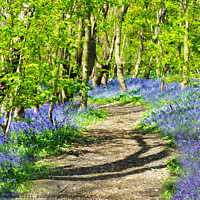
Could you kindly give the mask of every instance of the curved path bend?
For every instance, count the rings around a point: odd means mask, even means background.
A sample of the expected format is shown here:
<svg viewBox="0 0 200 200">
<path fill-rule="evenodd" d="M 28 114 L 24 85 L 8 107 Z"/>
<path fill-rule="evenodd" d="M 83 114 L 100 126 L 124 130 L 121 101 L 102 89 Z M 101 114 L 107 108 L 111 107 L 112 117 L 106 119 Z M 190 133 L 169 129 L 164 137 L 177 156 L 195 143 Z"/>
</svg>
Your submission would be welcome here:
<svg viewBox="0 0 200 200">
<path fill-rule="evenodd" d="M 79 144 L 68 150 L 67 155 L 53 156 L 51 157 L 50 165 L 57 163 L 57 167 L 53 166 L 53 171 L 51 176 L 47 179 L 40 179 L 35 182 L 36 186 L 29 195 L 37 198 L 35 199 L 55 199 L 54 197 L 62 199 L 101 200 L 111 199 L 112 200 L 161 200 L 160 195 L 165 181 L 169 176 L 166 167 L 165 161 L 171 157 L 170 153 L 166 148 L 165 142 L 156 134 L 143 134 L 134 130 L 136 125 L 139 121 L 141 116 L 146 110 L 144 107 L 127 104 L 125 105 L 109 105 L 104 107 L 109 113 L 108 118 L 96 125 L 89 126 L 89 131 L 84 133 L 87 138 L 81 145 Z"/>
</svg>

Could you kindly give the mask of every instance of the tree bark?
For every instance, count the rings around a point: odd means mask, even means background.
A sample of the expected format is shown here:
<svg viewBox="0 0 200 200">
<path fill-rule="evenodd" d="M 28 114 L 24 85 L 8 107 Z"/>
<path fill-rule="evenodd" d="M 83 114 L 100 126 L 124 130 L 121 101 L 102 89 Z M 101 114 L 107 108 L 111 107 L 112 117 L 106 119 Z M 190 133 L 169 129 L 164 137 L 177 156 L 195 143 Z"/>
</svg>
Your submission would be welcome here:
<svg viewBox="0 0 200 200">
<path fill-rule="evenodd" d="M 121 35 L 121 28 L 119 24 L 118 23 L 116 30 L 116 38 L 115 53 L 115 60 L 117 67 L 117 75 L 120 86 L 120 91 L 122 91 L 122 92 L 127 90 L 127 88 L 123 74 L 123 65 L 120 55 L 120 51 Z"/>
<path fill-rule="evenodd" d="M 89 76 L 88 71 L 90 63 L 90 48 L 91 32 L 91 28 L 90 13 L 89 10 L 85 20 L 86 23 L 85 28 L 85 37 L 84 50 L 83 61 L 82 78 L 82 83 L 81 98 L 81 102 L 80 109 L 84 109 L 87 108 L 87 101 L 88 97 L 87 95 L 87 91 L 86 87 L 88 86 L 88 80 Z"/>
<path fill-rule="evenodd" d="M 143 45 L 144 34 L 144 30 L 141 30 L 140 36 L 139 39 L 140 37 L 139 49 L 138 54 L 138 58 L 137 62 L 135 66 L 135 71 L 132 76 L 131 78 L 137 78 L 139 71 L 140 66 L 142 59 Z"/>
<path fill-rule="evenodd" d="M 78 73 L 78 69 L 80 69 L 82 64 L 83 47 L 82 44 L 83 30 L 82 31 L 83 27 L 83 20 L 84 19 L 80 18 L 78 24 L 78 31 L 79 29 L 77 36 L 77 43 L 78 47 L 76 51 L 75 50 L 76 59 L 77 67 L 75 67 L 75 71 L 77 71 L 76 74 Z"/>
<path fill-rule="evenodd" d="M 36 116 L 39 111 L 39 105 L 37 104 L 35 105 L 34 106 L 34 114 L 35 112 Z"/>
<path fill-rule="evenodd" d="M 121 10 L 120 9 L 120 14 L 118 16 L 118 24 L 116 26 L 116 34 L 115 51 L 115 62 L 117 66 L 117 75 L 120 87 L 120 89 L 122 92 L 127 90 L 127 88 L 124 77 L 123 72 L 123 64 L 121 58 L 120 52 L 121 38 L 121 25 L 123 21 L 124 16 L 126 13 L 128 8 L 129 7 L 123 4 Z"/>
<path fill-rule="evenodd" d="M 96 19 L 93 14 L 92 16 L 91 14 L 90 19 L 91 31 L 90 42 L 89 61 L 88 73 L 88 77 L 90 77 L 92 73 L 93 69 L 95 65 L 96 57 Z"/>
<path fill-rule="evenodd" d="M 152 57 L 151 55 L 149 58 L 148 64 L 145 68 L 145 72 L 143 78 L 143 79 L 147 79 L 148 80 L 150 76 L 151 65 Z"/>
<path fill-rule="evenodd" d="M 162 3 L 162 8 L 161 6 L 157 12 L 157 25 L 159 26 L 156 26 L 155 31 L 155 38 L 154 36 L 153 41 L 156 45 L 157 43 L 161 51 L 161 53 L 160 57 L 163 58 L 164 58 L 164 53 L 163 48 L 161 43 L 158 39 L 158 36 L 161 32 L 159 25 L 160 24 L 164 24 L 166 12 L 166 9 L 164 3 Z M 161 60 L 160 62 L 158 56 L 157 57 L 157 64 L 160 65 L 162 64 Z M 156 74 L 159 75 L 161 74 L 159 73 L 161 73 L 159 68 L 156 69 Z"/>
<path fill-rule="evenodd" d="M 0 126 L 1 126 L 3 130 L 3 134 L 4 136 L 8 134 L 12 120 L 13 116 L 13 109 L 11 109 L 11 110 L 6 112 L 5 115 L 4 124 L 0 124 Z"/>
<path fill-rule="evenodd" d="M 186 88 L 187 88 L 188 84 L 188 71 L 189 55 L 190 52 L 189 47 L 189 18 L 188 20 L 189 16 L 189 11 L 187 7 L 186 13 L 185 28 L 184 46 L 184 63 L 185 61 L 183 68 L 183 80 L 181 84 L 181 88 L 182 90 Z"/>
<path fill-rule="evenodd" d="M 92 79 L 92 83 L 93 87 L 96 87 L 101 85 L 102 73 L 102 65 L 98 63 L 96 63 L 96 64 L 93 70 L 94 70 Z"/>
<path fill-rule="evenodd" d="M 93 74 L 92 83 L 94 87 L 101 85 L 99 84 L 105 85 L 107 84 L 108 76 L 108 71 L 110 68 L 110 62 L 112 58 L 115 41 L 115 34 L 114 37 L 113 37 L 111 45 L 109 40 L 107 31 L 105 31 L 100 40 L 100 43 L 102 47 L 102 56 L 100 59 L 97 55 L 97 61 L 98 59 L 99 63 L 96 63 L 96 65 L 93 72 L 94 72 Z M 104 20 L 106 20 L 109 8 L 109 4 L 107 3 L 105 3 L 102 9 L 102 13 L 104 17 Z"/>
<path fill-rule="evenodd" d="M 180 61 L 181 59 L 181 54 L 182 56 L 181 48 L 182 42 L 179 42 L 177 46 L 177 56 Z M 179 68 L 180 79 L 182 79 L 183 75 L 183 69 L 181 65 Z M 185 8 L 183 8 L 183 4 L 181 3 L 180 3 L 179 8 L 180 12 L 181 11 Z M 179 27 L 182 27 L 183 23 L 181 21 L 179 24 Z M 180 16 L 183 17 L 181 12 L 180 14 Z"/>
</svg>

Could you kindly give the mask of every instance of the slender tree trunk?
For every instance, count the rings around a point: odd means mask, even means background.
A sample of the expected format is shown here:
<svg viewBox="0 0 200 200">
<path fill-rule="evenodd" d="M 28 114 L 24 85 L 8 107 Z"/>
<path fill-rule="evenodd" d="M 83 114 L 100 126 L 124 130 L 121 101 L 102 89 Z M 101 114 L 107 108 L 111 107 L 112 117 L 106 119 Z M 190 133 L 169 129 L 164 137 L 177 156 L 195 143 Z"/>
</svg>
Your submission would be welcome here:
<svg viewBox="0 0 200 200">
<path fill-rule="evenodd" d="M 177 56 L 180 61 L 181 59 L 181 54 L 182 56 L 181 48 L 182 42 L 179 42 L 177 48 Z M 179 68 L 180 79 L 182 79 L 183 75 L 183 69 L 181 65 Z M 184 4 L 180 3 L 179 10 L 182 12 L 182 11 L 184 8 L 183 9 L 183 5 Z M 183 23 L 181 21 L 179 24 L 179 27 L 182 27 Z M 182 15 L 182 13 L 180 13 L 180 17 L 184 17 Z M 182 86 L 182 83 L 181 84 Z"/>
<path fill-rule="evenodd" d="M 188 16 L 189 18 L 189 11 L 187 7 L 186 13 L 185 28 L 184 46 L 184 63 L 185 61 L 183 68 L 183 80 L 181 84 L 181 88 L 182 90 L 186 88 L 187 88 L 188 84 L 188 72 L 189 56 L 190 51 L 189 48 L 189 21 Z"/>
<path fill-rule="evenodd" d="M 113 67 L 113 74 L 111 76 L 111 80 L 112 80 L 117 77 L 117 66 L 115 64 Z"/>
<path fill-rule="evenodd" d="M 90 53 L 90 44 L 91 34 L 90 13 L 88 10 L 87 18 L 85 20 L 86 24 L 85 25 L 85 37 L 84 50 L 83 61 L 82 78 L 82 83 L 81 98 L 81 102 L 80 109 L 85 109 L 87 106 L 87 98 L 88 98 L 87 94 L 87 90 L 86 88 L 88 84 L 88 80 L 89 76 L 88 71 L 90 63 L 90 57 L 89 59 Z"/>
<path fill-rule="evenodd" d="M 24 107 L 20 105 L 21 106 L 16 107 L 14 113 L 14 118 L 19 118 L 23 117 L 25 110 L 25 108 Z"/>
<path fill-rule="evenodd" d="M 123 43 L 122 44 L 121 57 L 123 57 L 124 52 L 126 44 L 126 38 L 127 38 L 126 34 L 124 34 Z"/>
<path fill-rule="evenodd" d="M 124 77 L 123 72 L 123 64 L 121 58 L 120 52 L 121 40 L 121 25 L 123 21 L 124 17 L 125 13 L 126 14 L 128 8 L 129 7 L 123 4 L 121 10 L 120 9 L 120 14 L 118 16 L 118 20 L 119 20 L 117 25 L 116 26 L 116 34 L 115 51 L 115 62 L 117 66 L 117 75 L 121 91 L 126 91 L 127 89 L 127 88 Z"/>
<path fill-rule="evenodd" d="M 104 72 L 103 73 L 102 79 L 101 82 L 102 85 L 106 85 L 107 83 L 108 78 L 109 74 L 108 70 L 110 70 L 111 64 L 110 66 L 110 61 L 112 60 L 114 49 L 115 44 L 116 40 L 116 35 L 114 35 L 112 41 L 111 46 L 110 48 L 108 37 L 107 35 L 107 43 L 106 48 L 107 52 L 104 57 L 104 60 L 107 60 L 105 65 L 104 67 L 106 71 Z M 115 72 L 115 68 L 114 66 L 114 70 Z M 114 74 L 115 76 L 115 73 Z"/>
<path fill-rule="evenodd" d="M 103 55 L 101 60 L 105 63 L 103 64 L 96 63 L 96 65 L 93 72 L 92 84 L 94 87 L 98 86 L 102 84 L 102 85 L 106 85 L 107 84 L 108 76 L 108 71 L 110 68 L 110 62 L 112 58 L 113 54 L 114 46 L 116 38 L 116 37 L 114 34 L 112 41 L 111 48 L 110 45 L 107 32 L 102 36 L 101 40 Z M 98 59 L 99 61 L 99 58 Z"/>
<path fill-rule="evenodd" d="M 102 73 L 102 65 L 98 63 L 96 63 L 94 68 L 93 71 L 92 83 L 93 87 L 96 87 L 101 85 Z"/>
<path fill-rule="evenodd" d="M 150 77 L 150 71 L 151 69 L 148 65 L 145 69 L 145 73 L 144 74 L 143 79 L 147 79 L 147 81 Z"/>
<path fill-rule="evenodd" d="M 77 36 L 77 43 L 78 47 L 76 51 L 75 52 L 76 58 L 77 68 L 76 66 L 75 71 L 77 71 L 76 73 L 78 73 L 78 68 L 79 69 L 81 68 L 82 62 L 83 47 L 82 44 L 83 30 L 82 31 L 83 27 L 83 20 L 84 19 L 80 18 L 78 24 L 78 31 L 79 29 Z"/>
<path fill-rule="evenodd" d="M 60 64 L 63 58 L 64 50 L 62 47 L 60 50 L 60 56 L 59 61 L 57 65 L 56 75 L 53 85 L 54 91 L 56 95 L 57 87 L 57 81 L 60 69 Z M 54 123 L 53 118 L 53 113 L 54 105 L 55 103 L 53 98 L 52 97 L 51 101 L 48 114 L 48 117 L 52 124 Z"/>
<path fill-rule="evenodd" d="M 35 105 L 34 106 L 34 112 L 36 115 L 39 111 L 39 105 L 37 104 Z"/>
<path fill-rule="evenodd" d="M 161 32 L 159 24 L 164 24 L 166 13 L 166 9 L 164 3 L 162 3 L 162 8 L 161 6 L 157 12 L 157 25 L 159 26 L 156 26 L 155 31 L 155 37 L 153 37 L 153 41 L 156 45 L 157 43 L 161 51 L 161 53 L 160 57 L 163 58 L 164 58 L 164 53 L 162 45 L 160 41 L 159 39 L 158 41 L 158 36 Z M 158 55 L 157 58 L 157 63 L 158 65 L 162 65 L 162 61 L 159 60 Z M 160 75 L 160 70 L 158 67 L 156 70 L 156 74 L 159 75 Z"/>
<path fill-rule="evenodd" d="M 94 15 L 91 15 L 90 18 L 91 31 L 89 32 L 91 32 L 90 41 L 90 49 L 89 54 L 90 52 L 89 59 L 88 75 L 89 78 L 91 76 L 93 69 L 95 65 L 96 57 L 96 25 L 97 27 L 96 23 L 96 19 Z"/>
<path fill-rule="evenodd" d="M 162 93 L 164 90 L 164 84 L 166 84 L 166 88 L 167 88 L 167 84 L 165 79 L 166 75 L 166 73 L 167 73 L 169 69 L 169 65 L 166 64 L 164 68 L 163 73 L 161 80 L 160 89 Z"/>
<path fill-rule="evenodd" d="M 110 68 L 110 63 L 108 63 L 108 64 L 104 66 L 105 72 L 104 71 L 101 79 L 101 85 L 106 85 L 108 80 L 109 73 L 108 72 Z"/>
<path fill-rule="evenodd" d="M 112 60 L 108 58 L 110 58 L 110 54 L 112 54 L 110 45 L 107 32 L 106 31 L 104 35 L 103 35 L 101 40 L 102 44 L 102 48 L 103 54 L 102 59 L 104 63 L 105 64 L 102 64 L 103 73 L 102 71 L 101 75 L 102 73 L 101 79 L 101 83 L 102 85 L 106 85 L 107 83 L 108 75 L 108 71 L 110 67 L 110 60 Z"/>
<path fill-rule="evenodd" d="M 139 49 L 138 54 L 138 58 L 137 62 L 135 66 L 135 71 L 132 76 L 131 78 L 137 78 L 139 71 L 140 66 L 142 59 L 143 45 L 144 34 L 144 30 L 141 30 L 140 36 L 139 39 L 140 37 Z"/>
<path fill-rule="evenodd" d="M 149 79 L 150 75 L 151 66 L 152 56 L 150 56 L 149 59 L 148 64 L 145 68 L 145 72 L 143 78 L 144 79 Z"/>
<path fill-rule="evenodd" d="M 117 75 L 120 86 L 120 90 L 122 91 L 126 91 L 127 89 L 127 88 L 124 77 L 123 72 L 123 65 L 120 54 L 120 50 L 121 36 L 121 28 L 119 24 L 118 24 L 116 28 L 116 38 L 115 53 L 115 60 L 117 67 Z"/>
<path fill-rule="evenodd" d="M 1 126 L 3 130 L 3 134 L 4 136 L 8 134 L 12 120 L 13 116 L 13 109 L 11 109 L 11 110 L 6 112 L 5 115 L 4 124 L 0 124 L 0 126 Z"/>
</svg>

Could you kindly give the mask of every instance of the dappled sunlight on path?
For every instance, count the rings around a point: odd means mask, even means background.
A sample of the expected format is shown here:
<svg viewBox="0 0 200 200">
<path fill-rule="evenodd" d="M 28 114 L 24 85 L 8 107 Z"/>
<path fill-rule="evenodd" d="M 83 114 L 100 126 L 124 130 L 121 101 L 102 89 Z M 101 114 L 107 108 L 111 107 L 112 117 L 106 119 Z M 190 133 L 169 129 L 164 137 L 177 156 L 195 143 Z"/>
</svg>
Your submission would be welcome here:
<svg viewBox="0 0 200 200">
<path fill-rule="evenodd" d="M 36 182 L 36 187 L 31 194 L 33 195 L 38 194 L 48 197 L 48 195 L 63 195 L 61 199 L 139 199 L 143 200 L 154 199 L 161 199 L 160 196 L 163 184 L 168 175 L 164 161 L 170 157 L 170 153 L 166 149 L 166 145 L 157 134 L 149 134 L 145 135 L 134 130 L 135 126 L 139 121 L 142 114 L 146 109 L 141 106 L 125 105 L 117 105 L 106 108 L 110 114 L 107 119 L 99 124 L 90 126 L 89 131 L 85 133 L 87 140 L 68 150 L 68 155 L 52 156 L 49 164 L 57 163 L 57 167 L 53 166 L 51 176 L 47 179 L 41 179 Z"/>
</svg>

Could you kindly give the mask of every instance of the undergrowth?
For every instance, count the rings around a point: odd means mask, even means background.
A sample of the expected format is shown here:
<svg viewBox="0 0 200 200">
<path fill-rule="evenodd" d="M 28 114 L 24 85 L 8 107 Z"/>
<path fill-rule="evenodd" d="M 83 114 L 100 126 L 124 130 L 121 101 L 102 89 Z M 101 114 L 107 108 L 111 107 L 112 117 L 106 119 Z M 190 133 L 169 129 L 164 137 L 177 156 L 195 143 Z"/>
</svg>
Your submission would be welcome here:
<svg viewBox="0 0 200 200">
<path fill-rule="evenodd" d="M 107 115 L 107 111 L 90 106 L 84 110 L 79 110 L 79 104 L 74 105 L 68 104 L 56 106 L 53 112 L 53 116 L 54 124 L 51 123 L 48 118 L 48 105 L 41 106 L 39 113 L 35 114 L 33 113 L 33 109 L 30 109 L 25 112 L 25 118 L 30 120 L 18 120 L 12 122 L 10 132 L 7 137 L 0 135 L 1 139 L 0 146 L 0 171 L 1 175 L 0 184 L 0 197 L 7 198 L 16 197 L 27 190 L 27 185 L 30 180 L 36 179 L 43 174 L 44 176 L 48 176 L 48 171 L 40 162 L 45 156 L 50 154 L 53 155 L 62 153 L 65 149 L 70 147 L 72 143 L 83 138 L 81 131 L 86 125 L 98 122 L 99 120 Z M 2 120 L 3 116 L 0 120 Z"/>
</svg>

